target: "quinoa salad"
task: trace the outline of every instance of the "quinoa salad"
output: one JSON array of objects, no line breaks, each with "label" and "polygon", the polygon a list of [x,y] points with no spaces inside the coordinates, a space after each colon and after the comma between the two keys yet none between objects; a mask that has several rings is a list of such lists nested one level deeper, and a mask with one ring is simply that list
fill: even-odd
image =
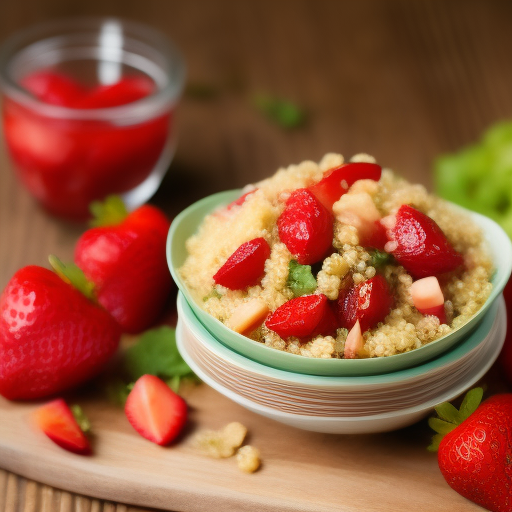
[{"label": "quinoa salad", "polygon": [[358,154],[346,162],[340,154],[326,154],[318,164],[310,161],[280,169],[272,177],[245,188],[237,200],[207,216],[196,234],[187,241],[188,257],[179,271],[190,292],[203,309],[232,329],[271,348],[307,357],[322,358],[361,358],[390,356],[419,348],[461,327],[480,309],[490,294],[493,265],[483,234],[467,213],[431,194],[421,185],[413,185],[386,169],[382,169],[370,155]]}]

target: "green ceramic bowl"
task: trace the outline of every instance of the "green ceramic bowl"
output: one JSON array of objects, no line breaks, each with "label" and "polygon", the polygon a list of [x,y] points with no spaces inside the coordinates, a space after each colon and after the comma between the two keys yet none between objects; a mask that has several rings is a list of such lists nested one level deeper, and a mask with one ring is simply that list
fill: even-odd
[{"label": "green ceramic bowl", "polygon": [[510,276],[512,268],[512,245],[509,238],[499,225],[487,217],[465,210],[482,229],[489,243],[496,270],[492,279],[493,289],[489,298],[473,318],[458,330],[431,343],[409,352],[388,357],[350,360],[340,359],[316,359],[304,357],[273,349],[230,330],[225,325],[202,309],[201,305],[194,300],[180,276],[178,270],[184,262],[187,256],[185,241],[197,231],[204,217],[221,206],[228,204],[240,195],[239,189],[215,194],[198,201],[183,211],[173,220],[169,233],[166,250],[168,263],[172,276],[200,322],[219,342],[240,354],[253,360],[277,369],[313,375],[336,376],[374,375],[392,372],[419,365],[442,354],[469,335],[476,327],[502,291]]}]

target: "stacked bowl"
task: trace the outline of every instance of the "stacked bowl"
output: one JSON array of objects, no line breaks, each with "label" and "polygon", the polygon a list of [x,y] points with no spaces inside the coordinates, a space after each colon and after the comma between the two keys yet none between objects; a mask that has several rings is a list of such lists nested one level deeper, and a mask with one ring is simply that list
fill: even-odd
[{"label": "stacked bowl", "polygon": [[501,294],[512,270],[512,244],[503,230],[490,219],[474,213],[468,212],[484,232],[495,264],[495,271],[492,279],[493,289],[485,304],[469,322],[452,333],[413,351],[388,357],[350,360],[342,359],[315,359],[276,350],[238,334],[204,311],[199,303],[190,294],[178,271],[187,257],[185,243],[198,229],[206,215],[237,198],[241,191],[228,191],[205,198],[186,209],[173,221],[167,243],[167,258],[172,275],[179,288],[177,340],[180,353],[196,374],[206,383],[227,397],[254,412],[295,427],[321,432],[354,434],[387,431],[407,426],[419,420],[440,403],[454,399],[477,382],[487,371],[496,359],[504,342],[506,330],[506,310]]}]

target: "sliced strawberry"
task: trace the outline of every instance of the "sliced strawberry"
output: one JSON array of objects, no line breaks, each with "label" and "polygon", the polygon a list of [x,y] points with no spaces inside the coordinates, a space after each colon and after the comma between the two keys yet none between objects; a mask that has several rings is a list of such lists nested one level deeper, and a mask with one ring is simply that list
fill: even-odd
[{"label": "sliced strawberry", "polygon": [[438,279],[434,276],[430,276],[416,281],[411,285],[410,291],[414,305],[419,312],[425,315],[430,315],[437,316],[442,324],[447,322],[444,306],[444,298]]},{"label": "sliced strawberry", "polygon": [[89,108],[93,109],[100,108],[108,108],[128,104],[141,99],[152,94],[155,89],[155,85],[153,81],[147,77],[143,76],[126,76],[116,83],[109,85],[100,85],[95,88],[78,103],[77,107],[82,109]]},{"label": "sliced strawberry", "polygon": [[374,327],[380,322],[384,321],[391,308],[393,300],[388,284],[385,278],[380,275],[376,276],[341,293],[338,299],[338,309],[339,319],[341,326],[350,329],[354,326],[357,320],[359,320],[362,333]]},{"label": "sliced strawberry", "polygon": [[226,206],[226,210],[228,211],[237,206],[241,206],[246,200],[248,197],[258,190],[259,189],[255,188],[245,193],[235,200],[230,203]]},{"label": "sliced strawberry", "polygon": [[87,455],[91,453],[91,448],[88,439],[80,428],[70,409],[63,399],[57,399],[40,407],[35,411],[34,418],[37,425],[51,440],[61,447],[74,453]]},{"label": "sliced strawberry", "polygon": [[328,301],[324,313],[318,324],[310,335],[312,337],[320,335],[327,336],[331,335],[335,335],[337,329],[339,325],[337,317],[334,310],[334,302]]},{"label": "sliced strawberry", "polygon": [[345,194],[353,183],[361,179],[370,179],[375,181],[379,181],[381,176],[381,167],[375,163],[357,162],[349,162],[338,167],[328,170],[317,184],[308,188],[329,211],[334,203],[339,200],[342,195]]},{"label": "sliced strawberry", "polygon": [[43,70],[28,75],[21,80],[21,85],[41,101],[55,105],[70,107],[76,106],[86,94],[86,90],[77,82],[70,77],[57,71]]},{"label": "sliced strawberry", "polygon": [[384,251],[385,246],[388,241],[386,232],[386,228],[381,224],[380,220],[376,220],[371,226],[370,224],[370,229],[362,233],[359,233],[359,245],[368,248],[379,249],[377,250]]},{"label": "sliced strawberry", "polygon": [[413,277],[418,278],[437,275],[455,270],[464,263],[462,255],[455,250],[435,221],[420,211],[408,205],[402,205],[396,215],[396,223],[388,232],[391,241],[386,246],[395,258]]},{"label": "sliced strawberry", "polygon": [[178,436],[187,420],[187,406],[184,400],[170,389],[162,380],[152,375],[143,375],[136,382],[126,401],[125,408],[125,413],[129,421],[137,432],[145,438],[159,445],[164,446],[168,444]]},{"label": "sliced strawberry", "polygon": [[333,216],[308,189],[296,189],[287,200],[285,209],[277,221],[279,236],[281,240],[295,257],[300,264],[309,265],[320,261],[332,245],[333,229]]},{"label": "sliced strawberry", "polygon": [[300,338],[305,338],[320,334],[331,334],[333,330],[333,323],[336,323],[328,302],[327,297],[323,294],[316,294],[314,295],[306,295],[289,300],[272,313],[265,323],[266,327],[275,332],[284,339],[294,336]]},{"label": "sliced strawberry", "polygon": [[241,290],[256,284],[262,276],[264,272],[265,261],[270,257],[270,247],[264,238],[260,237],[249,241],[241,245],[228,259],[217,272],[213,277],[214,281],[219,284],[233,290]]}]

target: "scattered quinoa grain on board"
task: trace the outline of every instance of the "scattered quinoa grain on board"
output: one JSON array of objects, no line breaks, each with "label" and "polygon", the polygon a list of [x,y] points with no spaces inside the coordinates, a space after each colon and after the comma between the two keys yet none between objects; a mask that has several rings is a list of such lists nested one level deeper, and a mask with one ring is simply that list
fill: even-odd
[{"label": "scattered quinoa grain on board", "polygon": [[[431,194],[421,185],[411,184],[387,169],[382,169],[371,156],[359,153],[346,162],[341,155],[329,153],[318,164],[310,161],[279,169],[273,176],[246,188],[239,199],[207,216],[196,234],[187,241],[188,256],[180,272],[191,294],[206,311],[227,325],[241,326],[237,331],[252,339],[275,349],[313,358],[383,357],[410,351],[433,341],[464,325],[483,305],[492,290],[493,263],[482,231],[467,213]],[[228,288],[215,281],[215,276],[229,273],[234,282],[243,282],[242,270],[248,268],[261,275],[248,286]],[[271,252],[263,263],[261,257],[262,238]],[[243,306],[250,301],[260,307]],[[361,332],[354,330],[357,321]]]}]

